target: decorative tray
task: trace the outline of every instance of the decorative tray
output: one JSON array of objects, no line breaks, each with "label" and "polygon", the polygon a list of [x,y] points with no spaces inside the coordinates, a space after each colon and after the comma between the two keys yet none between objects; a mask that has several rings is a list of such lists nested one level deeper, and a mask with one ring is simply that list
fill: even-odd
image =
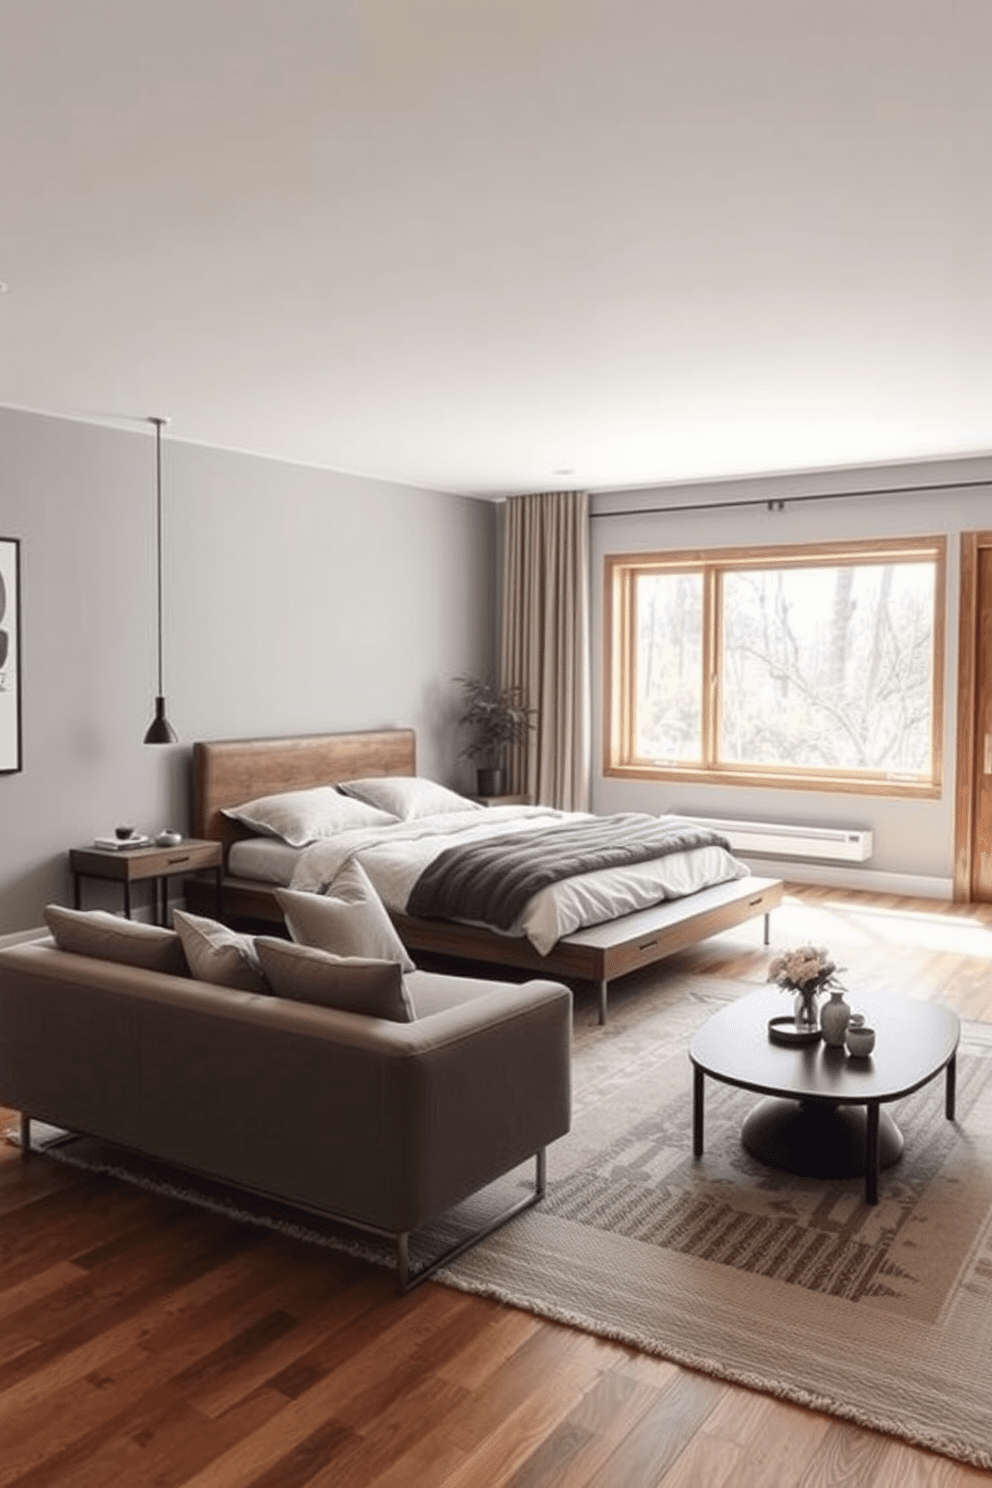
[{"label": "decorative tray", "polygon": [[771,1041],[785,1045],[796,1046],[806,1046],[816,1044],[822,1038],[822,1030],[818,1027],[811,1029],[797,1029],[794,1016],[788,1015],[771,1018],[768,1023],[768,1035]]}]

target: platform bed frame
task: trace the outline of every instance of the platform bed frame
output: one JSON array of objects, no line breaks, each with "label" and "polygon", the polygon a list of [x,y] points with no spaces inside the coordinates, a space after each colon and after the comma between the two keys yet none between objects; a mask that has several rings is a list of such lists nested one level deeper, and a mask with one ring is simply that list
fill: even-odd
[{"label": "platform bed frame", "polygon": [[[684,947],[763,915],[765,945],[769,940],[769,912],[781,903],[783,887],[779,880],[747,876],[568,935],[543,957],[524,939],[448,921],[421,920],[404,915],[393,916],[402,939],[412,953],[436,955],[595,984],[598,992],[600,1024],[606,1021],[609,982],[632,971],[652,965]],[[222,898],[224,919],[282,923],[283,917],[270,887],[225,872],[230,844],[245,834],[222,810],[261,796],[364,777],[416,774],[416,740],[412,729],[388,730],[275,738],[197,742],[193,750],[193,835],[222,842],[226,854]],[[204,914],[215,913],[214,884],[191,879],[187,884],[187,903]]]}]

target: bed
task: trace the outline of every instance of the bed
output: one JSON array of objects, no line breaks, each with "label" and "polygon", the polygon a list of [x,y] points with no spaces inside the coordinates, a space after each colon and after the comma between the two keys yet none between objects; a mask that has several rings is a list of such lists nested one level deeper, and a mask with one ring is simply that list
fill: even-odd
[{"label": "bed", "polygon": [[[761,916],[764,920],[764,939],[768,942],[770,911],[782,901],[782,884],[778,880],[754,877],[740,864],[736,876],[594,924],[570,930],[540,950],[526,934],[508,933],[475,922],[421,917],[407,912],[404,904],[384,899],[400,935],[413,956],[438,956],[595,984],[598,994],[600,1023],[606,1021],[609,984],[620,976],[655,963],[687,945]],[[230,920],[281,924],[283,916],[275,896],[276,878],[257,877],[253,859],[250,876],[239,863],[239,855],[257,851],[257,834],[225,813],[252,800],[329,785],[339,785],[386,777],[416,779],[416,740],[412,729],[395,729],[275,738],[205,741],[194,744],[192,791],[194,836],[222,842],[225,858],[222,891],[223,915]],[[501,808],[502,828],[515,831],[540,825],[541,808]],[[186,898],[192,909],[213,914],[213,886],[189,881]],[[477,833],[496,832],[496,818],[471,802],[471,826]],[[358,861],[368,868],[376,853],[357,852]],[[290,883],[289,871],[280,869],[282,883]]]}]

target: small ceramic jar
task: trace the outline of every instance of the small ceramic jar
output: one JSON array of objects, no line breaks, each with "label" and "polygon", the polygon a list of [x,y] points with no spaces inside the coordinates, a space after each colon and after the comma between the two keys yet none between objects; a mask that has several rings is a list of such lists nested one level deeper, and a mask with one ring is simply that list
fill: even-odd
[{"label": "small ceramic jar", "polygon": [[875,1030],[865,1025],[864,1016],[860,1014],[852,1014],[845,1032],[845,1041],[848,1052],[852,1057],[861,1058],[866,1057],[871,1054],[875,1043]]},{"label": "small ceramic jar", "polygon": [[841,989],[831,990],[829,999],[820,1009],[820,1024],[825,1044],[836,1047],[843,1047],[845,1040],[845,1034],[850,1018],[850,1009],[845,1000]]}]

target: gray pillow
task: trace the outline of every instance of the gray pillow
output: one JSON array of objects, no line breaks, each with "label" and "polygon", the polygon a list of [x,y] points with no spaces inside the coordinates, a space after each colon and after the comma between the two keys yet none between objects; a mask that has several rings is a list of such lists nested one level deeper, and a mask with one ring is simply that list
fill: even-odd
[{"label": "gray pillow", "polygon": [[262,835],[278,837],[293,846],[301,847],[344,831],[394,825],[397,819],[372,805],[343,795],[332,786],[321,786],[302,790],[271,795],[223,810],[223,814]]},{"label": "gray pillow", "polygon": [[293,941],[344,957],[397,961],[405,971],[413,971],[415,966],[365,871],[355,859],[349,859],[323,894],[276,888],[275,894]]},{"label": "gray pillow", "polygon": [[402,969],[396,961],[387,961],[338,957],[324,951],[269,937],[257,937],[256,946],[271,991],[277,996],[396,1022],[414,1021],[414,1010],[405,986]]},{"label": "gray pillow", "polygon": [[188,976],[189,970],[179,937],[173,930],[123,918],[106,911],[79,911],[49,904],[44,911],[45,922],[60,950],[172,975]]},{"label": "gray pillow", "polygon": [[192,974],[196,979],[209,983],[251,992],[269,992],[252,936],[234,931],[212,919],[176,910],[173,919]]}]

